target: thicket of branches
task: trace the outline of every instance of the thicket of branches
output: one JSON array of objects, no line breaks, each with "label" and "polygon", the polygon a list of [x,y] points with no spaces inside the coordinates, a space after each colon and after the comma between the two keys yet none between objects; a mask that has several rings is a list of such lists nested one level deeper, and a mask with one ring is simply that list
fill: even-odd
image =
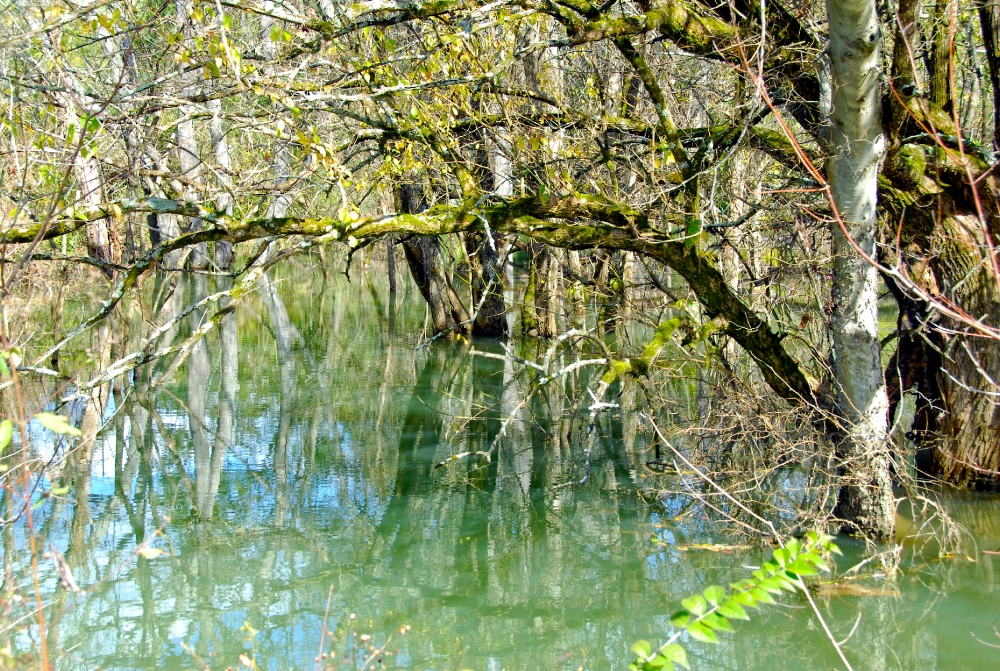
[{"label": "thicket of branches", "polygon": [[[1000,108],[999,7],[951,0],[816,3],[660,1],[527,0],[339,3],[335,0],[75,3],[8,4],[0,41],[3,88],[3,300],[7,346],[22,345],[29,330],[10,313],[40,264],[89,264],[108,281],[108,301],[80,324],[54,319],[51,343],[27,347],[21,373],[57,376],[60,347],[121,309],[155,268],[236,278],[233,285],[204,300],[221,302],[200,333],[234,309],[268,266],[302,250],[337,241],[356,254],[401,249],[439,336],[509,336],[514,311],[521,333],[563,344],[595,295],[600,331],[644,321],[657,333],[652,341],[608,350],[600,395],[619,378],[638,381],[662,372],[664,348],[694,348],[721,383],[719,398],[743,438],[805,426],[834,445],[828,474],[842,484],[835,514],[857,531],[884,537],[892,528],[892,482],[909,468],[952,483],[997,486],[1000,458],[998,302],[1000,275],[994,236],[1000,218],[994,174]],[[151,313],[141,344],[79,387],[81,391],[124,378],[138,364],[185,348],[155,349],[155,338],[170,326]],[[878,332],[878,286],[897,323],[889,335]],[[908,397],[914,409],[893,448],[888,435]],[[793,414],[795,422],[764,419],[755,403]],[[525,263],[524,282],[515,282],[509,270],[515,257]]]}]

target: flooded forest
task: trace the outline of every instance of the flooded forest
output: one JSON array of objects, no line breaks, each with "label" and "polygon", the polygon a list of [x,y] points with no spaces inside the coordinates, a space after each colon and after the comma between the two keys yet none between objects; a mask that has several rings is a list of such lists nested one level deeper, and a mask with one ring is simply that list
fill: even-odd
[{"label": "flooded forest", "polygon": [[0,669],[605,670],[1000,669],[1000,181],[1000,3],[996,0],[606,0],[5,0],[0,22]]}]

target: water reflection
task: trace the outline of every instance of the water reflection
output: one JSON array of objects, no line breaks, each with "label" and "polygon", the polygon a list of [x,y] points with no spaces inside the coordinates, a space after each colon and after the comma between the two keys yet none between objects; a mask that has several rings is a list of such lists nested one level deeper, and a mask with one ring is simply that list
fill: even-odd
[{"label": "water reflection", "polygon": [[[363,659],[362,643],[351,632],[372,634],[374,645],[386,644],[383,665],[420,669],[619,669],[627,666],[631,641],[660,638],[678,601],[710,584],[734,581],[765,558],[762,550],[723,554],[680,551],[679,544],[714,540],[697,515],[667,516],[662,505],[644,500],[636,482],[649,455],[631,389],[616,398],[621,407],[604,418],[586,485],[556,488],[584,473],[585,419],[575,414],[573,401],[588,381],[580,376],[549,386],[522,404],[525,387],[509,357],[474,356],[468,348],[440,345],[416,349],[426,315],[413,290],[397,299],[362,276],[349,285],[304,265],[289,265],[258,283],[256,296],[190,349],[180,367],[167,360],[138,370],[127,390],[98,390],[78,411],[107,424],[101,434],[66,460],[70,497],[39,509],[40,535],[64,554],[85,596],[58,590],[49,564],[43,565],[51,605],[49,648],[62,651],[61,668],[226,668],[252,647],[264,669],[312,668],[328,606],[338,663],[350,667]],[[970,629],[989,641],[998,585],[990,555],[973,562],[962,558],[912,565],[898,583],[901,597],[825,599],[824,606],[837,636],[845,638],[860,615],[861,623],[846,649],[862,669],[995,668],[999,652],[970,640]],[[835,656],[801,602],[793,601],[749,622],[717,647],[692,646],[695,668],[773,669],[835,668]],[[986,543],[1000,546],[995,500],[955,508]],[[174,286],[165,309],[179,311],[220,288],[201,275]],[[8,527],[3,532],[4,565],[25,565],[24,531]],[[211,314],[197,309],[166,338],[180,343]],[[434,468],[454,453],[491,451],[493,459],[471,458]],[[169,552],[150,560],[133,554],[142,541]],[[499,344],[482,342],[475,347],[501,356]],[[246,623],[257,632],[249,644]]]}]

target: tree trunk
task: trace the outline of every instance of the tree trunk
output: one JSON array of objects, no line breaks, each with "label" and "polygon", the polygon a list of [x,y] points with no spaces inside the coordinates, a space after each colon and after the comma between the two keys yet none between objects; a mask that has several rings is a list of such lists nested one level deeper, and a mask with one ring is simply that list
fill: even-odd
[{"label": "tree trunk", "polygon": [[467,232],[464,237],[465,246],[469,260],[472,295],[472,308],[476,310],[472,333],[479,336],[507,337],[508,329],[498,246],[498,237],[492,232]]},{"label": "tree trunk", "polygon": [[[231,160],[225,131],[221,115],[221,102],[218,98],[208,101],[207,106],[212,115],[209,126],[210,136],[214,156],[222,182],[222,187],[215,199],[216,209],[228,215],[232,215],[232,199],[228,189],[232,186],[229,174],[231,170]],[[215,263],[219,270],[228,271],[231,266],[234,252],[232,242],[220,240],[216,242],[214,251]]]},{"label": "tree trunk", "polygon": [[572,310],[567,310],[567,314],[571,314],[575,325],[582,325],[586,310],[586,301],[587,295],[585,286],[579,279],[584,277],[582,264],[579,252],[575,250],[567,250],[567,267],[573,276],[567,289],[566,296],[572,304]]},{"label": "tree trunk", "polygon": [[[430,309],[433,327],[435,334],[445,334],[471,333],[471,320],[460,299],[447,279],[442,262],[439,242],[436,236],[428,235],[411,237],[403,243],[405,257],[413,278]],[[408,214],[416,214],[427,208],[419,186],[412,184],[405,184],[398,187],[399,211]]]},{"label": "tree trunk", "polygon": [[545,338],[552,338],[558,335],[557,313],[561,300],[560,281],[561,275],[557,249],[541,245],[537,259],[538,281],[535,305],[539,323],[539,336]]},{"label": "tree trunk", "polygon": [[983,41],[993,96],[993,147],[995,151],[1000,151],[1000,0],[984,0],[979,9],[979,15]]},{"label": "tree trunk", "polygon": [[[180,106],[180,113],[182,120],[177,124],[175,132],[177,153],[180,173],[189,182],[196,181],[199,177],[201,159],[193,119],[189,117],[195,113],[194,106]],[[184,35],[186,44],[192,41],[192,28],[187,16],[187,3],[183,0],[175,0],[177,30]],[[188,260],[189,267],[196,269],[205,269],[208,264],[206,243],[202,242],[192,246]],[[179,75],[182,81],[188,81],[183,91],[187,95],[193,95],[195,86],[191,80],[191,73],[186,72],[182,64]],[[185,183],[183,194],[185,200],[191,202],[197,200],[197,195],[191,184]],[[203,221],[199,218],[191,218],[187,230],[196,231],[203,229]]]},{"label": "tree trunk", "polygon": [[954,0],[937,0],[932,16],[932,30],[929,42],[928,61],[928,97],[936,105],[946,111],[951,112],[952,97],[950,72],[951,64],[951,21]]},{"label": "tree trunk", "polygon": [[[930,474],[952,484],[970,484],[994,488],[1000,486],[1000,405],[996,401],[1000,388],[1000,342],[993,339],[962,335],[962,325],[945,320],[944,356],[938,376],[944,412],[940,422],[941,441],[931,453]],[[952,288],[948,295],[969,314],[995,320],[1000,310],[997,279],[991,271],[984,252],[986,245],[982,226],[975,214],[945,216],[939,225],[940,253],[934,264],[940,285]]]},{"label": "tree trunk", "polygon": [[[108,263],[117,264],[121,262],[121,243],[109,217],[89,222],[86,227],[86,236],[88,255],[94,258]],[[103,181],[98,160],[92,156],[85,158],[78,152],[75,169],[84,204],[101,207],[105,199]],[[107,267],[102,269],[107,278],[113,277],[114,271]]]},{"label": "tree trunk", "polygon": [[[469,262],[472,308],[476,312],[472,332],[475,336],[506,337],[508,333],[505,302],[503,292],[502,269],[499,251],[501,240],[494,231],[468,232],[464,235],[464,243]],[[490,158],[485,136],[481,128],[477,127],[468,133],[466,138],[474,175],[483,194],[493,194],[497,182],[490,164]],[[480,97],[476,94],[471,101],[472,110],[479,111],[481,104]]]},{"label": "tree trunk", "polygon": [[878,334],[877,271],[853,245],[873,259],[875,251],[877,181],[884,148],[880,118],[879,75],[881,34],[874,0],[827,0],[832,88],[832,104],[827,172],[832,198],[846,231],[837,223],[832,224],[833,255],[833,305],[831,328],[836,396],[841,425],[835,437],[843,475],[836,513],[852,530],[874,538],[889,538],[893,529],[894,505],[890,478],[887,433],[888,402],[882,369]]}]

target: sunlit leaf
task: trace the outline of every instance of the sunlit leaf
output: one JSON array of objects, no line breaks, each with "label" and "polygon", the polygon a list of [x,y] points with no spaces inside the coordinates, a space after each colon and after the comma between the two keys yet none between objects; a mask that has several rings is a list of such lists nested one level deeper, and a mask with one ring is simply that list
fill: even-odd
[{"label": "sunlit leaf", "polygon": [[81,431],[70,424],[65,417],[51,413],[45,412],[40,412],[34,416],[44,427],[57,434],[64,435],[77,436],[81,436]]},{"label": "sunlit leaf", "polygon": [[703,594],[706,600],[714,606],[724,599],[726,594],[723,587],[716,585],[712,585],[704,590]]},{"label": "sunlit leaf", "polygon": [[691,615],[686,611],[679,611],[672,616],[670,620],[670,624],[675,627],[685,627],[691,620]]},{"label": "sunlit leaf", "polygon": [[663,669],[667,671],[673,671],[673,664],[668,659],[661,655],[657,655],[645,663],[645,669],[653,669],[651,670]]},{"label": "sunlit leaf", "polygon": [[736,592],[731,595],[731,599],[740,605],[755,608],[759,608],[757,601],[750,593],[749,591],[743,591],[739,592]]},{"label": "sunlit leaf", "polygon": [[690,635],[698,641],[710,643],[719,643],[718,639],[715,633],[707,626],[699,622],[697,622],[688,626],[686,629]]},{"label": "sunlit leaf", "polygon": [[649,657],[651,650],[651,645],[649,641],[645,640],[640,640],[635,642],[630,646],[630,650],[635,654],[645,659]]},{"label": "sunlit leaf", "polygon": [[0,453],[2,453],[10,443],[13,435],[13,424],[11,420],[7,419],[0,423]]},{"label": "sunlit leaf", "polygon": [[787,567],[787,570],[799,576],[810,576],[817,575],[817,571],[808,562],[801,558],[798,558]]},{"label": "sunlit leaf", "polygon": [[809,562],[814,566],[819,569],[825,572],[830,572],[831,569],[825,560],[817,555],[810,554],[802,556],[802,558]]},{"label": "sunlit leaf", "polygon": [[722,616],[733,619],[748,620],[749,618],[742,605],[735,598],[731,598],[718,605],[718,611]]},{"label": "sunlit leaf", "polygon": [[690,668],[685,650],[680,644],[674,643],[663,648],[660,653],[662,655],[675,664],[682,666],[687,669]]},{"label": "sunlit leaf", "polygon": [[706,614],[701,621],[716,631],[724,631],[728,632],[733,631],[732,626],[727,619],[716,612]]},{"label": "sunlit leaf", "polygon": [[707,604],[705,599],[701,595],[696,595],[682,600],[682,604],[686,610],[695,616],[701,616],[707,610]]},{"label": "sunlit leaf", "polygon": [[153,548],[143,544],[136,549],[136,554],[146,559],[151,560],[166,554],[165,550],[158,548]]}]

